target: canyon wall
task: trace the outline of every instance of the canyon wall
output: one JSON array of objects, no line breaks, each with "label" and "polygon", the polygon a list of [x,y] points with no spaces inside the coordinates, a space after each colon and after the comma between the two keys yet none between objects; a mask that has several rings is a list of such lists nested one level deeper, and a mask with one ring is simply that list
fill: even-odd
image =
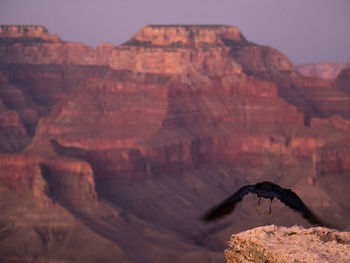
[{"label": "canyon wall", "polygon": [[[19,243],[25,248],[19,255],[13,247],[0,245],[0,260],[38,258],[71,262],[78,258],[70,247],[75,233],[79,239],[86,236],[96,244],[96,248],[87,244],[95,260],[104,245],[111,247],[111,253],[106,253],[103,262],[113,262],[113,257],[130,262],[220,261],[228,234],[268,223],[288,225],[309,225],[304,219],[276,204],[276,218],[254,217],[255,200],[249,198],[245,205],[239,206],[234,217],[212,226],[205,226],[198,219],[205,210],[244,184],[268,180],[296,190],[321,217],[332,215],[332,221],[341,228],[349,227],[346,219],[350,219],[346,202],[350,158],[349,149],[350,109],[347,71],[342,72],[337,80],[324,80],[297,74],[288,58],[275,49],[247,41],[237,27],[214,25],[150,25],[142,29],[122,45],[103,44],[94,49],[83,44],[66,42],[51,34],[42,26],[0,26],[0,192],[8,198],[0,201],[3,212],[0,229],[4,234],[0,244]],[[55,235],[58,223],[64,224],[66,256],[61,253]],[[27,235],[37,241],[32,247],[20,239]],[[337,195],[337,189],[341,192],[344,198]],[[18,218],[24,211],[27,217]],[[46,213],[51,216],[40,219]]]}]

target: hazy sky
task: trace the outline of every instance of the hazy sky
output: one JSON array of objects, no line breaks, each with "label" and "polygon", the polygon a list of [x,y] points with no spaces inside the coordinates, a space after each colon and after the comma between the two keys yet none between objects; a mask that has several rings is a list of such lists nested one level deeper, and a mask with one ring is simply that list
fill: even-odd
[{"label": "hazy sky", "polygon": [[94,46],[104,42],[119,44],[125,42],[135,33],[147,24],[225,24],[238,26],[248,40],[261,44],[265,44],[275,47],[287,55],[295,64],[317,61],[326,61],[341,62],[350,61],[350,0],[175,0],[43,0],[0,0],[0,24],[40,24],[46,26],[51,33],[60,35],[63,40],[78,41]]}]

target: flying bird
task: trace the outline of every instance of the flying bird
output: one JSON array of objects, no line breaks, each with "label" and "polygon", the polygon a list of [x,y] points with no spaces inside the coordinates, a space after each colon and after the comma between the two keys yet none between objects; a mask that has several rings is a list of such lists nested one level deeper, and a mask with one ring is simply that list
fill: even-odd
[{"label": "flying bird", "polygon": [[298,212],[306,219],[312,224],[321,226],[325,226],[328,224],[323,223],[316,215],[312,213],[297,195],[292,190],[283,188],[276,184],[270,182],[264,181],[266,182],[261,182],[254,185],[247,185],[242,187],[231,196],[208,211],[202,218],[205,222],[209,222],[214,221],[227,215],[231,213],[234,209],[237,203],[241,201],[246,194],[251,193],[257,194],[258,198],[258,204],[256,209],[258,214],[260,213],[260,202],[262,197],[270,199],[270,205],[269,209],[268,214],[271,214],[271,207],[272,201],[275,197],[277,198],[286,205]]}]

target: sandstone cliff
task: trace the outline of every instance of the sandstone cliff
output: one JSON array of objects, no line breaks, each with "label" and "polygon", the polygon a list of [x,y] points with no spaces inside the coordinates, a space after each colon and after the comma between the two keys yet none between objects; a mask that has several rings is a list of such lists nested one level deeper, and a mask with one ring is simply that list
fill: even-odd
[{"label": "sandstone cliff", "polygon": [[298,226],[288,227],[279,227],[274,225],[270,225],[249,230],[238,234],[232,235],[231,239],[228,244],[229,248],[225,250],[225,256],[228,263],[239,262],[256,262],[254,263],[267,262],[273,263],[282,262],[309,262],[307,263],[315,262],[319,263],[324,262],[335,262],[344,263],[349,261],[350,257],[350,232],[341,232],[334,230],[320,227],[307,229]]},{"label": "sandstone cliff", "polygon": [[295,67],[296,71],[300,73],[301,75],[311,77],[320,77],[318,78],[333,80],[337,78],[339,74],[342,70],[350,65],[349,63],[340,63],[322,62],[318,62],[316,63],[305,64],[299,65],[295,65]]},{"label": "sandstone cliff", "polygon": [[[343,228],[349,227],[350,214],[346,200],[348,195],[350,111],[347,74],[335,81],[303,77],[296,73],[287,57],[271,47],[261,46],[246,40],[237,28],[228,26],[193,25],[151,26],[144,27],[122,46],[102,45],[94,49],[79,43],[65,42],[49,34],[45,28],[33,26],[1,26],[0,47],[0,193],[7,198],[0,199],[0,234],[0,259],[17,260],[37,258],[72,262],[79,259],[85,262],[90,252],[92,261],[98,260],[101,250],[104,256],[101,261],[114,262],[116,257],[127,262],[189,262],[196,261],[207,262],[220,261],[228,234],[266,224],[293,225],[309,225],[302,217],[277,202],[273,206],[274,217],[254,216],[256,200],[249,196],[232,216],[215,225],[205,226],[197,220],[205,210],[244,184],[265,180],[270,180],[296,191],[309,206],[322,218],[330,215],[334,224]],[[71,246],[77,239],[80,243],[85,235],[90,242],[83,243],[89,250],[79,250],[83,256],[79,258]],[[15,246],[8,244],[21,244],[22,250],[18,254]],[[21,236],[27,236],[34,240],[30,245]],[[106,253],[104,247],[110,248],[110,253]]]},{"label": "sandstone cliff", "polygon": [[64,64],[87,65],[103,65],[108,64],[108,52],[116,46],[109,44],[104,44],[94,49],[83,44],[84,43],[66,42],[62,41],[57,35],[51,35],[45,27],[41,26],[0,26],[0,52],[1,62],[6,63],[33,64],[35,65],[42,64]]}]

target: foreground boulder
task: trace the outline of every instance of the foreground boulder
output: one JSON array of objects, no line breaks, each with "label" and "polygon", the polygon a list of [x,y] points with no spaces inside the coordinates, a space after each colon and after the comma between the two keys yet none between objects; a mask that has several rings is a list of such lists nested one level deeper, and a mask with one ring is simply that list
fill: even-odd
[{"label": "foreground boulder", "polygon": [[350,258],[350,232],[341,232],[331,229],[320,227],[314,227],[306,229],[300,226],[286,227],[280,227],[273,224],[268,226],[260,227],[237,234],[232,236],[229,242],[229,248],[225,250],[225,256],[228,263],[235,262],[267,262],[271,263],[284,262],[349,262]]}]

